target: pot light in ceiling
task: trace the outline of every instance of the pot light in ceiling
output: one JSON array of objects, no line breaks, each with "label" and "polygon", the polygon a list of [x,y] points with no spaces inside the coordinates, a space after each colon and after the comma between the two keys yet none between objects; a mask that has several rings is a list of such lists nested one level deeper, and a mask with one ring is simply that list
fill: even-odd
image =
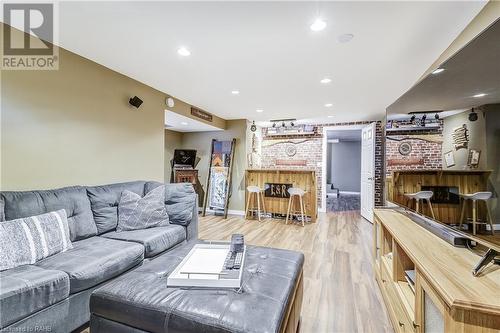
[{"label": "pot light in ceiling", "polygon": [[310,25],[310,29],[315,32],[324,30],[326,27],[326,22],[320,18],[318,18]]},{"label": "pot light in ceiling", "polygon": [[329,118],[333,118],[335,116],[331,115],[326,116]]},{"label": "pot light in ceiling", "polygon": [[333,104],[331,103],[327,103],[323,105],[328,108],[333,106]]},{"label": "pot light in ceiling", "polygon": [[235,95],[239,95],[240,93],[240,91],[238,90],[233,90],[232,89],[231,94]]},{"label": "pot light in ceiling", "polygon": [[338,42],[343,43],[347,43],[351,41],[355,35],[347,33],[346,34],[342,34],[337,37]]},{"label": "pot light in ceiling", "polygon": [[261,113],[265,110],[262,109],[257,109],[256,112]]},{"label": "pot light in ceiling", "polygon": [[329,78],[326,77],[322,79],[321,78],[320,83],[325,84],[331,83],[332,80]]},{"label": "pot light in ceiling", "polygon": [[435,75],[441,73],[446,69],[443,68],[439,68],[435,70],[431,73]]},{"label": "pot light in ceiling", "polygon": [[185,47],[180,47],[177,51],[178,54],[182,56],[186,57],[191,55],[191,52]]},{"label": "pot light in ceiling", "polygon": [[188,125],[188,123],[183,121],[183,122],[180,123],[181,125],[186,126]]},{"label": "pot light in ceiling", "polygon": [[475,98],[480,98],[486,96],[486,94],[484,93],[479,93],[475,95],[472,96]]}]

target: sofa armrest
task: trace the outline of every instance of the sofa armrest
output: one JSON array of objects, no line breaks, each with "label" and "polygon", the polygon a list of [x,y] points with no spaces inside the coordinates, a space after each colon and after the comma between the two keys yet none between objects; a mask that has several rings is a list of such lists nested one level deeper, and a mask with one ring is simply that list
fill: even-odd
[{"label": "sofa armrest", "polygon": [[190,223],[185,227],[186,229],[186,240],[189,241],[194,239],[194,240],[198,239],[198,225],[199,221],[198,216],[198,196],[196,196],[195,201],[196,204],[194,205],[192,215],[192,219]]}]

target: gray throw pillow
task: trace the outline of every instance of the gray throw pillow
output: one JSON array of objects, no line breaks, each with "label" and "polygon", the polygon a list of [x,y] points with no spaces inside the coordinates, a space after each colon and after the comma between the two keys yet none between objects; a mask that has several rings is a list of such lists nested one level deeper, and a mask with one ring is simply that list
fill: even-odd
[{"label": "gray throw pillow", "polygon": [[137,194],[127,190],[123,190],[118,206],[118,222],[116,230],[118,232],[132,230],[151,228],[152,227],[165,226],[169,224],[169,217],[168,217],[165,205],[165,186],[159,186],[142,197]]},{"label": "gray throw pillow", "polygon": [[0,223],[0,271],[23,265],[32,264],[52,255],[63,252],[73,247],[70,238],[67,216],[65,210],[62,209],[57,211],[34,216],[7,221]]}]

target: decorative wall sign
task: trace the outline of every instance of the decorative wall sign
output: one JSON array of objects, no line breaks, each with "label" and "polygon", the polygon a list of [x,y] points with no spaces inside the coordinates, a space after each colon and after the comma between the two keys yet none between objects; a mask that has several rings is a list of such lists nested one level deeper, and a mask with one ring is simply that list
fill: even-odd
[{"label": "decorative wall sign", "polygon": [[468,147],[469,139],[469,135],[468,131],[467,126],[466,124],[461,125],[463,126],[458,127],[453,130],[452,137],[454,145],[455,150],[458,150],[464,148],[466,149]]},{"label": "decorative wall sign", "polygon": [[445,163],[447,168],[454,166],[455,164],[454,155],[452,149],[444,154]]},{"label": "decorative wall sign", "polygon": [[403,142],[398,146],[398,150],[400,154],[405,156],[410,154],[412,150],[412,146],[411,143],[407,142]]},{"label": "decorative wall sign", "polygon": [[468,153],[468,162],[467,164],[471,167],[477,168],[479,164],[480,156],[481,152],[480,150],[470,149]]},{"label": "decorative wall sign", "polygon": [[306,166],[307,164],[307,160],[287,160],[277,159],[275,163],[275,165],[280,166]]},{"label": "decorative wall sign", "polygon": [[285,151],[287,155],[287,156],[292,157],[296,155],[297,151],[296,146],[290,144],[286,146]]},{"label": "decorative wall sign", "polygon": [[191,107],[191,115],[206,121],[211,122],[213,121],[213,116],[209,113],[205,111],[199,109],[192,106]]},{"label": "decorative wall sign", "polygon": [[266,196],[264,197],[282,198],[289,198],[290,196],[288,189],[292,187],[294,185],[290,184],[285,184],[269,183],[265,183],[264,189],[265,188],[264,194]]},{"label": "decorative wall sign", "polygon": [[387,160],[387,165],[389,166],[406,165],[404,166],[417,165],[424,165],[424,159],[422,158],[408,158],[406,159],[391,159]]}]

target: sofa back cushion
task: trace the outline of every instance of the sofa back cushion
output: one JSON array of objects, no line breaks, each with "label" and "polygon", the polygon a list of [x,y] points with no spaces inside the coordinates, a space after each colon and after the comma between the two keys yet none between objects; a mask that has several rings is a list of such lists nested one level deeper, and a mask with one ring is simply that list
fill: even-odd
[{"label": "sofa back cushion", "polygon": [[114,230],[117,226],[118,218],[118,205],[123,191],[126,190],[137,194],[142,197],[144,194],[144,189],[145,181],[132,181],[134,182],[119,183],[99,186],[87,187],[87,194],[90,201],[92,213],[97,227],[97,234],[102,234],[106,232]]},{"label": "sofa back cushion", "polygon": [[[165,203],[170,223],[185,226],[189,225],[193,217],[194,208],[197,203],[197,197],[193,186],[189,183],[174,183],[170,184],[165,184]],[[162,184],[158,182],[147,182],[145,186],[145,192],[148,193]]]},{"label": "sofa back cushion", "polygon": [[23,265],[33,264],[52,255],[63,252],[73,247],[70,238],[67,218],[65,210],[63,209],[57,211],[29,217],[7,221],[0,223],[0,271],[9,269]]},{"label": "sofa back cushion", "polygon": [[70,233],[70,237],[72,241],[88,238],[97,234],[97,229],[93,217],[89,200],[85,188],[81,186],[74,186],[51,190],[27,191],[8,191],[0,192],[0,210],[3,206],[3,212],[0,217],[3,221],[29,217],[63,209],[66,211]]}]

